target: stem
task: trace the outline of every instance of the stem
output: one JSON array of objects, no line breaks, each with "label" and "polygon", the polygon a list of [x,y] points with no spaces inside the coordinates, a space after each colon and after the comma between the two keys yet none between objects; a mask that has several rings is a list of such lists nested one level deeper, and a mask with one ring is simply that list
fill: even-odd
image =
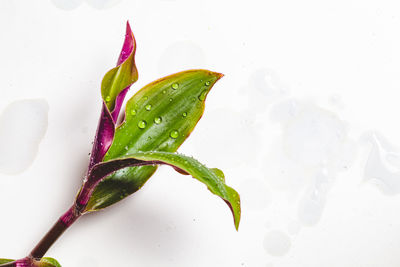
[{"label": "stem", "polygon": [[31,252],[29,257],[39,261],[45,254],[48,250],[63,233],[82,215],[82,208],[78,207],[75,203],[65,214],[61,216],[55,224],[39,242],[36,246]]},{"label": "stem", "polygon": [[29,256],[25,258],[4,264],[0,264],[0,267],[18,267],[37,266],[33,263],[41,261],[41,259],[49,249],[64,232],[82,215],[82,211],[84,210],[84,206],[78,205],[75,202],[74,205],[64,213],[47,233],[39,242],[36,246],[31,252]]}]

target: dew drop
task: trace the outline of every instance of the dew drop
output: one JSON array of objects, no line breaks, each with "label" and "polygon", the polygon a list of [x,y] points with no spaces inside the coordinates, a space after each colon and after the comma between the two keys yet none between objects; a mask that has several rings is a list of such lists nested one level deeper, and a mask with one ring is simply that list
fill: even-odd
[{"label": "dew drop", "polygon": [[160,117],[156,117],[155,119],[154,117],[154,121],[156,124],[160,124],[162,122],[162,118]]},{"label": "dew drop", "polygon": [[173,130],[172,132],[171,130],[170,137],[176,139],[179,135],[179,134],[177,130]]},{"label": "dew drop", "polygon": [[163,90],[163,94],[166,94],[166,90]]},{"label": "dew drop", "polygon": [[174,99],[170,98],[169,101],[172,102],[173,100]]},{"label": "dew drop", "polygon": [[105,98],[106,102],[108,102],[112,99],[110,98],[112,97],[108,96]]},{"label": "dew drop", "polygon": [[209,81],[208,81],[204,84],[207,86],[208,86],[212,83]]},{"label": "dew drop", "polygon": [[140,129],[144,129],[147,125],[147,122],[144,120],[142,120],[138,122],[138,126]]},{"label": "dew drop", "polygon": [[136,110],[134,109],[131,110],[131,115],[134,116],[136,115]]},{"label": "dew drop", "polygon": [[200,94],[198,98],[200,101],[204,101],[206,97],[207,93],[207,90],[203,90],[201,94]]},{"label": "dew drop", "polygon": [[145,109],[148,111],[150,111],[152,107],[152,106],[153,105],[149,104],[145,106]]},{"label": "dew drop", "polygon": [[187,115],[187,112],[185,112],[181,115],[184,117],[188,116]]},{"label": "dew drop", "polygon": [[171,88],[172,86],[172,89],[177,90],[179,88],[179,84],[177,83],[173,83],[175,84],[172,84]]}]

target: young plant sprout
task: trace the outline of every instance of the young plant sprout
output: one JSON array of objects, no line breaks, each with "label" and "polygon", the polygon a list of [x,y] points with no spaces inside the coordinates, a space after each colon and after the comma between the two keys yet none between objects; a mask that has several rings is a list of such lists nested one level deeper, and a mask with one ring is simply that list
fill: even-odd
[{"label": "young plant sprout", "polygon": [[241,211],[239,194],[233,189],[225,184],[224,174],[221,170],[214,168],[208,168],[193,158],[175,152],[190,134],[203,114],[206,97],[212,87],[223,75],[218,73],[200,69],[180,72],[157,80],[147,85],[136,93],[127,103],[124,114],[119,115],[124,98],[132,84],[138,80],[138,74],[134,59],[136,44],[129,23],[127,23],[125,40],[118,61],[117,66],[106,73],[101,84],[102,108],[97,130],[94,141],[88,168],[81,187],[71,208],[66,211],[30,253],[27,257],[18,260],[0,259],[0,266],[28,267],[33,266],[48,267],[61,266],[55,259],[44,257],[47,251],[60,236],[67,229],[81,216],[107,207],[123,199],[139,190],[157,169],[157,165],[169,165],[182,174],[190,175],[206,185],[210,191],[224,200],[233,213],[235,228],[238,229]]}]

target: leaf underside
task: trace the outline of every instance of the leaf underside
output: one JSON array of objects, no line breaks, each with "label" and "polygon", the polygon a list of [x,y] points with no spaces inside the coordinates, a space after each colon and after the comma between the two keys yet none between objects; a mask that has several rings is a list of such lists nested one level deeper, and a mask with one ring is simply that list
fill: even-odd
[{"label": "leaf underside", "polygon": [[115,159],[95,165],[91,174],[88,179],[89,183],[95,184],[106,175],[116,170],[130,166],[150,165],[163,164],[169,165],[191,175],[196,179],[205,184],[212,193],[222,198],[230,208],[232,212],[236,229],[238,229],[241,214],[239,194],[232,188],[226,185],[224,175],[221,170],[214,168],[210,169],[193,158],[180,154],[165,152],[157,152],[152,151],[148,152],[140,152],[134,153]]},{"label": "leaf underside", "polygon": [[[128,101],[125,113],[125,121],[116,129],[114,140],[103,161],[107,161],[141,151],[158,151],[175,152],[178,148],[187,138],[203,114],[206,96],[216,81],[221,78],[222,74],[217,73],[206,70],[190,70],[171,75],[151,83],[140,90]],[[89,201],[86,211],[93,211],[104,208],[121,200],[140,189],[156,170],[157,166],[143,166],[126,168],[116,172],[105,179],[98,185]]]}]

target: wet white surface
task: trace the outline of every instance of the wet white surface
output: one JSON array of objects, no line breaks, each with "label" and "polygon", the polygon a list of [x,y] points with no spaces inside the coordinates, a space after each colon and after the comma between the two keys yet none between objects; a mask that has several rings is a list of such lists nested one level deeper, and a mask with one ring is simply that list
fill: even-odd
[{"label": "wet white surface", "polygon": [[[329,3],[318,1],[256,1],[244,2],[204,0],[200,5],[191,0],[115,1],[67,1],[53,0],[39,5],[33,1],[1,0],[0,5],[2,96],[0,100],[0,111],[5,112],[9,104],[22,99],[45,98],[49,105],[48,128],[40,144],[37,137],[30,143],[30,134],[40,135],[39,129],[27,132],[9,131],[7,137],[25,139],[20,148],[38,152],[24,166],[3,155],[0,159],[10,161],[2,165],[13,170],[25,170],[13,175],[0,172],[0,207],[10,220],[3,220],[0,229],[1,236],[0,257],[23,257],[70,204],[78,189],[85,168],[100,109],[100,81],[105,72],[115,64],[123,40],[125,21],[129,19],[136,36],[139,79],[132,92],[160,76],[189,68],[206,68],[226,74],[208,96],[205,115],[180,151],[193,156],[209,166],[223,169],[227,182],[241,193],[243,204],[242,222],[238,234],[234,229],[230,212],[223,201],[211,195],[203,185],[168,168],[161,168],[139,193],[107,210],[79,220],[48,252],[66,266],[126,266],[289,267],[293,266],[322,267],[399,267],[400,226],[400,128],[397,122],[399,92],[400,26],[398,1],[337,1]],[[31,125],[33,112],[24,115]],[[27,144],[35,144],[36,150],[29,148]],[[10,149],[10,155],[22,156]]]},{"label": "wet white surface", "polygon": [[387,195],[395,195],[400,193],[400,152],[399,148],[392,144],[383,136],[377,132],[367,132],[362,137],[362,141],[366,142],[370,145],[370,150],[365,164],[364,173],[364,181],[374,183],[381,191],[383,193]]},{"label": "wet white surface", "polygon": [[20,173],[27,169],[32,163],[36,156],[40,143],[46,132],[48,120],[48,110],[49,108],[46,100],[42,99],[28,99],[26,100],[20,100],[9,104],[0,115],[0,148],[1,152],[0,157],[0,172],[7,174],[15,174]]},{"label": "wet white surface", "polygon": [[273,256],[283,256],[288,253],[289,250],[291,246],[291,242],[289,236],[283,232],[281,231],[276,230],[272,230],[265,235],[263,244],[264,246],[265,251],[269,254]]},{"label": "wet white surface", "polygon": [[78,7],[83,3],[87,3],[90,6],[97,9],[106,9],[114,6],[123,0],[52,0],[53,4],[58,8],[62,9],[63,10],[72,10]]}]

